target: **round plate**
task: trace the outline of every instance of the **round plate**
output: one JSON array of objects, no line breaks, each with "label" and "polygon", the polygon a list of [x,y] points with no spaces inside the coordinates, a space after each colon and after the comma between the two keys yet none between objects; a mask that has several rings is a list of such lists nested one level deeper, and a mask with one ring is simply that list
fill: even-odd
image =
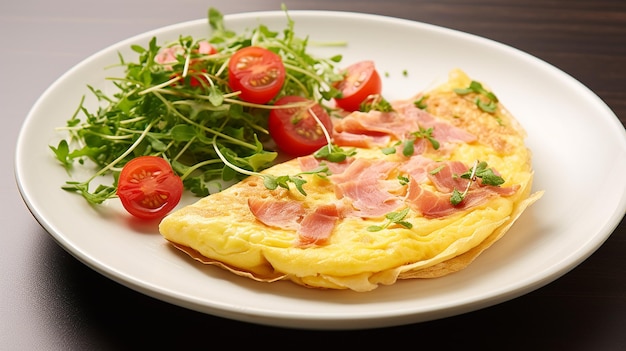
[{"label": "round plate", "polygon": [[[607,239],[626,211],[626,134],[618,119],[598,97],[573,78],[543,61],[505,45],[472,35],[422,23],[379,16],[345,12],[291,11],[297,37],[310,36],[311,42],[347,42],[345,46],[309,46],[316,55],[327,57],[342,53],[344,64],[366,59],[374,60],[383,77],[384,94],[388,100],[407,98],[445,78],[452,68],[461,68],[473,78],[486,83],[525,127],[536,173],[534,188],[545,190],[545,195],[525,213],[507,234],[465,270],[442,278],[404,281],[366,293],[307,289],[288,282],[260,283],[233,275],[218,268],[199,264],[169,246],[158,232],[156,223],[142,223],[132,220],[115,199],[96,207],[89,206],[82,197],[61,190],[69,176],[52,155],[49,145],[56,145],[63,136],[57,129],[71,117],[83,95],[90,96],[87,84],[111,92],[112,87],[104,79],[122,72],[104,68],[118,62],[118,51],[128,60],[134,58],[130,44],[146,46],[154,35],[160,44],[177,40],[180,35],[191,35],[198,39],[209,36],[210,30],[205,19],[169,26],[131,38],[96,53],[59,78],[39,99],[28,116],[19,135],[15,165],[18,185],[25,202],[35,217],[62,247],[93,269],[118,282],[147,295],[187,308],[218,316],[249,322],[277,326],[317,329],[346,329],[390,326],[430,320],[467,312],[502,302],[539,288],[564,274],[588,257]],[[287,27],[284,11],[225,15],[226,27],[239,32],[262,23],[279,32]],[[187,196],[179,206],[195,201]],[[76,179],[86,179],[86,174],[77,174]],[[96,105],[89,99],[87,107]]]}]

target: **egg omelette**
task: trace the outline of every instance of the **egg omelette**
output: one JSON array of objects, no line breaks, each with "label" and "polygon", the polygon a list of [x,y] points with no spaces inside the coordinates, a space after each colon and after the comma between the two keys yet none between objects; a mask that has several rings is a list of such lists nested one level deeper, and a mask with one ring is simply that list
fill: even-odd
[{"label": "egg omelette", "polygon": [[261,176],[251,176],[224,190],[201,199],[166,216],[158,229],[166,240],[198,261],[218,266],[241,276],[264,282],[288,280],[306,287],[325,289],[347,289],[364,292],[405,279],[441,277],[465,268],[479,255],[505,234],[526,208],[542,196],[543,191],[532,192],[533,171],[530,151],[525,144],[525,131],[492,92],[460,70],[451,70],[447,82],[407,100],[391,102],[392,111],[355,112],[335,120],[332,133],[333,145],[352,151],[344,161],[333,162],[311,155],[297,158],[275,165],[261,173],[275,176],[290,175],[302,180],[301,191],[292,186],[268,190]]}]

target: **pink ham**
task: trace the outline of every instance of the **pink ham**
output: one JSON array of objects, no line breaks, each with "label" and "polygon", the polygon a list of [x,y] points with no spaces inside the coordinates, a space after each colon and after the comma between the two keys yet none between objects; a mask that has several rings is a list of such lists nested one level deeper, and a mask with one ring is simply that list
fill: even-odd
[{"label": "pink ham", "polygon": [[369,135],[360,133],[353,133],[343,131],[345,132],[333,132],[333,143],[338,146],[345,147],[355,147],[364,148],[383,147],[387,145],[391,139],[389,135],[381,134],[373,134]]},{"label": "pink ham", "polygon": [[333,174],[330,178],[335,184],[340,184],[347,181],[357,180],[363,181],[367,179],[373,179],[377,180],[386,178],[391,171],[397,166],[397,163],[381,160],[377,160],[358,158],[353,160],[343,172],[337,174]]},{"label": "pink ham", "polygon": [[277,200],[254,198],[248,198],[248,205],[253,215],[264,224],[268,226],[289,230],[295,230],[298,235],[298,246],[304,246],[322,244],[328,241],[334,229],[336,221],[340,218],[340,212],[335,204],[329,204],[320,206],[312,210],[305,210],[301,202],[294,200]]},{"label": "pink ham", "polygon": [[337,207],[333,204],[318,206],[316,209],[306,215],[302,220],[299,228],[297,232],[299,237],[298,242],[298,246],[321,245],[328,241],[334,229],[336,222],[340,217]]},{"label": "pink ham", "polygon": [[[471,190],[467,193],[459,204],[453,205],[450,201],[452,195],[452,191],[444,193],[437,193],[423,189],[417,181],[411,179],[406,195],[405,202],[414,210],[427,218],[440,218],[483,204],[492,196],[511,196],[519,189],[519,185],[509,187],[487,186],[479,186],[476,181],[470,188]],[[456,188],[460,192],[464,192],[465,188]]]},{"label": "pink ham", "polygon": [[418,183],[422,183],[428,179],[428,172],[434,168],[430,166],[435,162],[430,159],[421,155],[417,155],[410,158],[399,166],[399,170],[407,174]]},{"label": "pink ham", "polygon": [[300,222],[305,214],[305,210],[301,202],[284,200],[280,201],[272,200],[267,200],[259,198],[254,198],[250,197],[248,200],[248,206],[255,217],[264,224],[270,226],[285,229],[298,229],[300,226]]},{"label": "pink ham", "polygon": [[350,114],[342,119],[334,123],[334,131],[337,133],[345,132],[355,134],[372,135],[374,136],[389,135],[398,140],[404,139],[408,133],[419,130],[419,126],[416,119],[408,118],[404,115],[393,112],[389,112],[371,111],[366,113],[357,111]]},{"label": "pink ham", "polygon": [[[408,120],[414,121],[418,126],[424,129],[433,128],[433,136],[439,143],[456,142],[470,143],[476,141],[477,137],[463,129],[455,126],[443,120],[439,120],[427,112],[417,107],[411,102],[394,103],[394,109],[404,116]],[[410,132],[418,131],[415,129]]]},{"label": "pink ham", "polygon": [[382,136],[388,136],[396,140],[404,140],[412,133],[424,129],[433,128],[433,136],[439,143],[454,142],[462,142],[469,143],[477,140],[476,136],[443,120],[439,120],[425,111],[416,107],[412,102],[403,102],[394,103],[394,112],[371,111],[366,113],[357,111],[350,114],[341,119],[334,121],[334,131],[337,144],[366,147],[373,145],[381,146],[383,141]]},{"label": "pink ham", "polygon": [[397,167],[397,163],[381,160],[357,159],[351,163],[343,173],[329,177],[335,184],[335,192],[338,199],[349,198],[356,211],[355,214],[362,217],[378,217],[393,211],[402,205],[402,200],[391,193],[395,190],[393,186],[400,187],[399,182],[395,181],[389,182],[387,179],[391,171]]},{"label": "pink ham", "polygon": [[[445,193],[452,193],[456,189],[461,192],[465,190],[470,180],[459,177],[463,174],[471,171],[472,168],[459,161],[449,161],[433,165],[431,171],[427,173],[428,178],[432,181],[438,191]],[[486,185],[482,184],[482,180],[479,178],[470,185],[470,189],[475,189],[480,188],[502,196],[509,196],[515,193],[518,187],[519,186],[505,187]],[[497,170],[493,170],[495,174],[498,174]],[[432,170],[438,170],[435,172]]]},{"label": "pink ham", "polygon": [[394,195],[383,185],[388,183],[382,183],[377,180],[370,179],[362,181],[350,181],[337,185],[337,191],[338,197],[345,197],[351,199],[353,207],[357,210],[353,213],[360,217],[366,218],[379,217],[396,210],[402,205],[402,200],[398,197]]},{"label": "pink ham", "polygon": [[468,171],[469,168],[463,163],[459,161],[449,161],[451,162],[436,163],[431,166],[431,170],[427,174],[428,178],[433,182],[438,191],[446,193],[452,193],[454,189],[462,191],[466,188],[469,181],[469,179],[460,178],[460,175]]}]

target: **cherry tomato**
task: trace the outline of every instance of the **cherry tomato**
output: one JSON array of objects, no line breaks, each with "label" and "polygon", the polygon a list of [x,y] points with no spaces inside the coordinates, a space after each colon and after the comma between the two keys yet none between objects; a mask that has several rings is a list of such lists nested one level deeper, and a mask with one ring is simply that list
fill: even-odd
[{"label": "cherry tomato", "polygon": [[169,163],[164,158],[153,156],[140,156],[129,161],[123,168],[119,176],[117,193],[125,209],[132,215],[142,219],[156,219],[164,216],[174,208],[179,202],[181,198],[183,190],[183,183],[179,176],[175,174]]},{"label": "cherry tomato", "polygon": [[359,109],[359,105],[371,95],[380,94],[382,90],[382,84],[380,76],[375,68],[373,61],[361,61],[348,66],[345,70],[345,78],[335,86],[342,92],[342,96],[335,99],[337,106],[347,111],[355,111]]},{"label": "cherry tomato", "polygon": [[230,60],[228,68],[229,85],[233,91],[241,91],[240,98],[245,101],[258,104],[264,104],[270,101],[278,94],[281,89],[285,79],[285,68],[280,56],[269,50],[261,47],[251,46],[242,48],[233,54]]},{"label": "cherry tomato", "polygon": [[322,106],[315,102],[299,96],[285,96],[276,101],[275,105],[279,106],[297,103],[306,103],[299,106],[271,110],[268,121],[268,128],[270,135],[274,140],[279,148],[285,152],[293,156],[302,156],[310,154],[316,151],[328,143],[322,128],[311,114],[310,109],[321,122],[330,135],[332,136],[332,123],[329,116]]}]

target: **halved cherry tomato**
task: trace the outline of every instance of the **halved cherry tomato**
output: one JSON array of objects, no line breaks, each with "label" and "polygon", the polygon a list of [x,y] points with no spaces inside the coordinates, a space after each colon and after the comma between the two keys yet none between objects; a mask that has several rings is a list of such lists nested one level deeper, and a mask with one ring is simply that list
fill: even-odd
[{"label": "halved cherry tomato", "polygon": [[183,183],[179,176],[175,174],[169,163],[164,158],[153,156],[140,156],[129,161],[123,168],[119,176],[117,193],[125,209],[132,215],[142,219],[156,219],[164,216],[174,208],[179,202],[181,198],[183,190]]},{"label": "halved cherry tomato", "polygon": [[241,91],[240,98],[245,101],[260,104],[264,104],[270,101],[278,94],[281,89],[285,79],[285,68],[280,56],[269,50],[261,47],[251,46],[240,49],[231,56],[228,67],[229,85],[233,91]]},{"label": "halved cherry tomato", "polygon": [[285,152],[293,156],[301,156],[311,154],[327,144],[327,141],[323,129],[310,112],[311,110],[320,121],[332,137],[332,123],[329,116],[322,106],[315,102],[299,96],[285,96],[276,101],[275,105],[280,106],[299,103],[298,106],[276,109],[271,110],[268,121],[268,128],[270,135],[274,140],[279,148]]},{"label": "halved cherry tomato", "polygon": [[336,105],[341,108],[347,111],[355,111],[359,109],[359,105],[371,95],[380,94],[382,90],[382,84],[380,76],[375,68],[374,61],[361,61],[348,66],[345,70],[345,78],[335,86],[342,92],[342,96],[335,99]]}]

